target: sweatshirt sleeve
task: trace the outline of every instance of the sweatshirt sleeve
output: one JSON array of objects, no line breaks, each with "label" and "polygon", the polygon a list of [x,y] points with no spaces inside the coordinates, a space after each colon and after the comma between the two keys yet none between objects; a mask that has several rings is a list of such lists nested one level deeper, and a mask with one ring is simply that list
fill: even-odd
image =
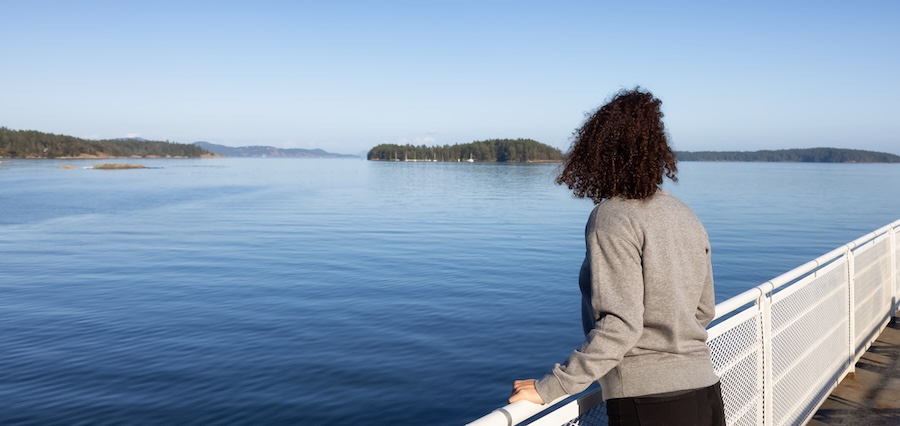
[{"label": "sweatshirt sleeve", "polygon": [[696,317],[699,323],[706,327],[711,323],[715,316],[715,299],[713,279],[713,274],[711,260],[711,255],[709,245],[707,242],[706,252],[707,272],[703,285],[704,286],[700,301],[697,308]]},{"label": "sweatshirt sleeve", "polygon": [[640,242],[621,237],[592,225],[586,232],[587,255],[590,261],[590,281],[592,293],[592,304],[597,320],[595,327],[587,335],[581,347],[573,352],[563,364],[556,364],[551,371],[536,383],[536,389],[544,401],[548,403],[564,395],[578,393],[603,376],[619,363],[630,349],[636,345],[643,331],[644,292]]}]

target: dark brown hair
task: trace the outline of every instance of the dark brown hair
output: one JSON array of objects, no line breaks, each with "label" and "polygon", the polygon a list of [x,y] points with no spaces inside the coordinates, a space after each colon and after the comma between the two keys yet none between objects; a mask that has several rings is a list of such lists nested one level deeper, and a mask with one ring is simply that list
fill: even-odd
[{"label": "dark brown hair", "polygon": [[567,185],[577,198],[589,198],[598,203],[605,199],[617,196],[632,199],[644,199],[654,194],[663,181],[663,175],[677,182],[676,156],[669,146],[660,108],[662,102],[649,92],[639,88],[631,90],[622,90],[590,116],[582,126],[573,133],[573,141],[556,182]]}]

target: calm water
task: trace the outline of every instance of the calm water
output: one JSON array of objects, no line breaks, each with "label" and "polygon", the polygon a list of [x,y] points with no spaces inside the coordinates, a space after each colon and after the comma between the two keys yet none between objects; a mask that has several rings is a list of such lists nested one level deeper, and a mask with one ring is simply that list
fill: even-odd
[{"label": "calm water", "polygon": [[[378,163],[350,160],[218,159],[143,161],[151,169],[106,171],[80,169],[96,162],[4,160],[0,167],[0,402],[0,424],[463,424],[504,403],[513,379],[540,375],[581,341],[576,278],[583,254],[583,225],[593,204],[575,199],[551,181],[557,165]],[[680,184],[665,186],[695,209],[711,234],[719,302],[763,282],[900,217],[900,165],[681,163]]]}]

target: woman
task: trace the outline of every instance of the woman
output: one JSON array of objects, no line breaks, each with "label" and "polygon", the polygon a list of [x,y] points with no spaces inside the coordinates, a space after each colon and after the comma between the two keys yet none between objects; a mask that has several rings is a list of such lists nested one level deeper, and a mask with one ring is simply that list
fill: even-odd
[{"label": "woman", "polygon": [[540,404],[584,390],[594,381],[600,382],[611,425],[663,424],[668,425],[725,425],[719,380],[711,364],[705,328],[714,317],[715,305],[709,241],[703,225],[687,206],[660,188],[664,175],[676,182],[676,158],[667,141],[660,100],[639,88],[618,93],[613,99],[596,111],[574,135],[574,141],[556,183],[567,185],[578,198],[590,198],[597,204],[587,223],[585,233],[587,253],[579,275],[585,341],[563,364],[557,364],[542,379],[515,381],[510,403],[523,399]]}]

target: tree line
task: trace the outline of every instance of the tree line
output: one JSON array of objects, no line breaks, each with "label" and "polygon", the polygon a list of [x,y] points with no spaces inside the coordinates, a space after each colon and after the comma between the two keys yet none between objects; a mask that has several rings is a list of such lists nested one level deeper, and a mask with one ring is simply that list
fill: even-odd
[{"label": "tree line", "polygon": [[700,151],[696,152],[678,151],[676,155],[679,161],[722,161],[745,162],[809,162],[832,163],[900,163],[900,156],[888,153],[860,150],[832,148],[811,148],[809,149],[798,149],[747,151]]},{"label": "tree line", "polygon": [[367,160],[380,161],[442,161],[453,162],[464,161],[487,162],[541,162],[562,161],[563,155],[559,149],[530,139],[492,139],[483,141],[475,141],[470,143],[438,146],[414,145],[381,144],[371,148],[367,155]]},{"label": "tree line", "polygon": [[194,158],[212,154],[196,145],[175,143],[166,141],[150,141],[131,139],[91,140],[30,130],[14,130],[4,127],[0,127],[0,157],[11,158],[70,158],[82,156],[115,157],[181,157]]}]

